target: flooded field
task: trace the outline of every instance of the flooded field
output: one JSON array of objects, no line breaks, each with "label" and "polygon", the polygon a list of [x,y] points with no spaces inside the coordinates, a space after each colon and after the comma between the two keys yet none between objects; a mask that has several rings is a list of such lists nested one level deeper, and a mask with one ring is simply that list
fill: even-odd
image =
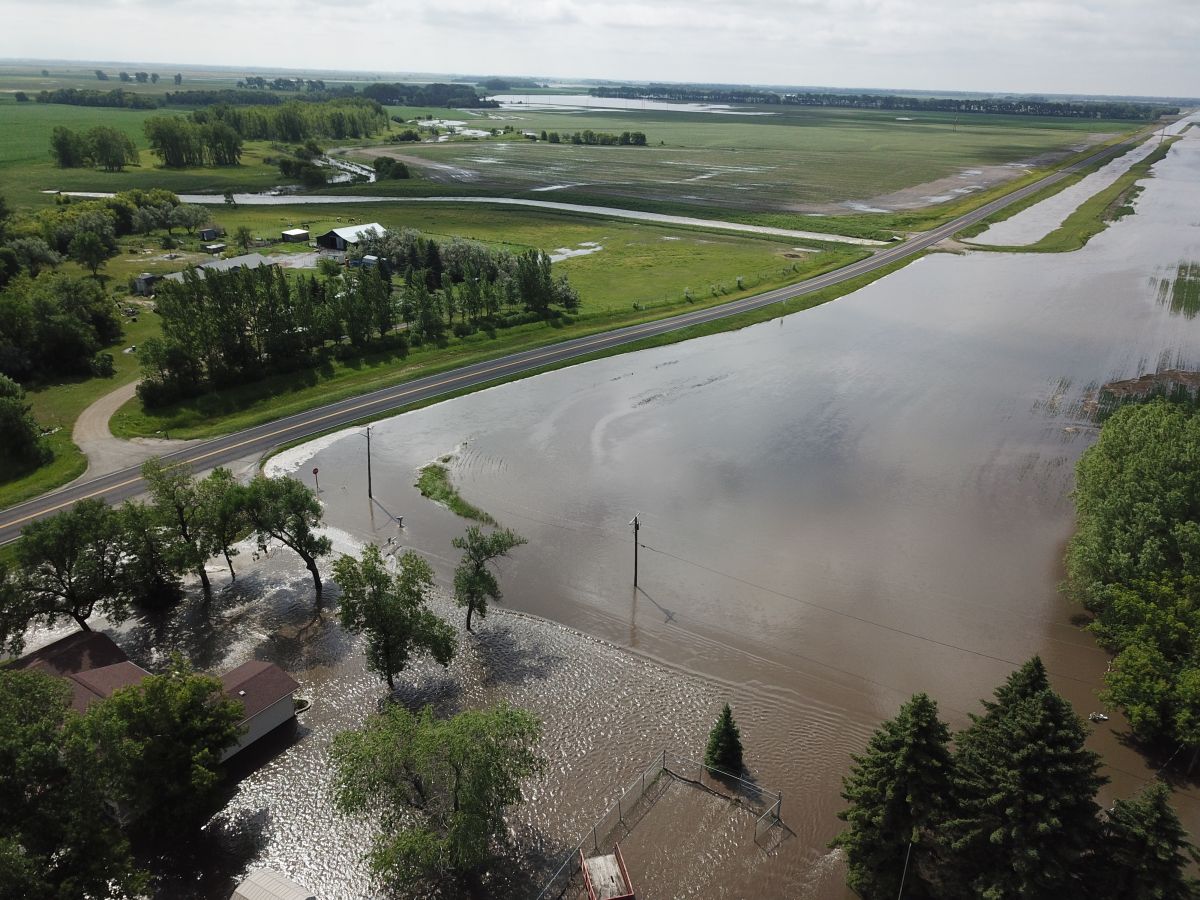
[{"label": "flooded field", "polygon": [[[445,454],[463,496],[530,539],[502,569],[507,604],[660,659],[685,675],[644,684],[578,668],[587,696],[607,699],[612,726],[565,782],[574,796],[561,808],[596,808],[623,772],[635,772],[666,734],[693,741],[709,725],[708,691],[720,691],[735,707],[755,777],[785,794],[784,818],[796,837],[750,880],[732,868],[725,888],[728,896],[842,896],[836,861],[824,848],[838,829],[839,778],[872,729],[914,691],[929,691],[955,728],[1021,660],[1040,652],[1056,686],[1084,715],[1095,708],[1106,657],[1071,619],[1076,612],[1057,592],[1063,546],[1072,529],[1072,465],[1096,435],[1084,403],[1100,385],[1162,369],[1200,366],[1200,324],[1159,301],[1157,283],[1200,255],[1200,138],[1188,131],[1147,182],[1137,210],[1072,255],[934,255],[833,304],[742,331],[583,365],[461,398],[377,424],[373,432],[375,504],[366,500],[365,441],[354,433],[326,438],[278,457],[272,468],[305,473],[319,465],[327,519],[357,540],[395,541],[428,554],[444,584],[455,562],[449,542],[466,524],[412,489],[418,467]],[[1103,800],[1136,792],[1157,768],[1121,741],[1124,726],[1116,713],[1090,739],[1109,767]],[[1191,786],[1182,784],[1175,801],[1188,827],[1200,831],[1200,806]],[[629,520],[641,513],[639,589],[632,587],[633,546]],[[550,706],[582,723],[587,713],[573,701]],[[330,675],[359,663],[352,657],[330,663]],[[674,698],[668,691],[695,684],[698,695]]]},{"label": "flooded field", "polygon": [[[1024,246],[1035,243],[1059,227],[1074,210],[1089,198],[1111,185],[1133,165],[1151,154],[1158,146],[1160,137],[1153,137],[1051,197],[1003,221],[993,225],[979,235],[971,239],[972,243],[996,246]],[[1188,117],[1164,129],[1163,136],[1180,134],[1191,122],[1193,118]]]}]

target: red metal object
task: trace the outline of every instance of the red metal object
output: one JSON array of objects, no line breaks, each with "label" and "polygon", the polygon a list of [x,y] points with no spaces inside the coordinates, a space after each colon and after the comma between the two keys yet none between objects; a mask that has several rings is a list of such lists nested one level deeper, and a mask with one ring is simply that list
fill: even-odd
[{"label": "red metal object", "polygon": [[587,864],[588,861],[580,848],[580,862],[585,886],[590,900],[636,900],[634,889],[620,849],[619,844],[615,844],[612,855],[615,859],[622,881],[620,888],[625,892],[617,893],[604,890],[603,886],[593,885],[589,868]]}]

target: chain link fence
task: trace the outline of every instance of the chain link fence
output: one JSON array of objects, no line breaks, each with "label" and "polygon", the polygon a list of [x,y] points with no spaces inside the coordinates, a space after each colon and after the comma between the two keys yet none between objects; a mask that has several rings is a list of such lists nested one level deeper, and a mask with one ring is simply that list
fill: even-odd
[{"label": "chain link fence", "polygon": [[537,900],[558,900],[567,893],[573,882],[582,883],[579,869],[580,851],[585,855],[599,853],[620,826],[630,827],[627,819],[650,789],[657,785],[664,775],[700,785],[756,812],[753,840],[761,845],[763,838],[781,822],[782,793],[768,791],[748,779],[719,771],[699,761],[673,755],[663,749],[601,815],[566,854],[554,873],[533,898]]}]

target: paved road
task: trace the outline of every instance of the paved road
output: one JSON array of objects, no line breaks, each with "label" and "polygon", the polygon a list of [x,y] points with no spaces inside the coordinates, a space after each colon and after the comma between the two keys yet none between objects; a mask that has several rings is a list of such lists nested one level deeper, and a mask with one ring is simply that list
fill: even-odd
[{"label": "paved road", "polygon": [[[167,461],[187,463],[201,470],[266,452],[279,445],[352,423],[357,420],[494,381],[700,324],[715,321],[837,285],[914,256],[993,213],[1067,177],[1071,173],[1144,138],[1140,136],[1097,153],[1069,167],[981,207],[945,225],[874,253],[871,257],[835,271],[802,282],[718,306],[519,353],[393,386],[187,447],[162,457]],[[24,524],[63,509],[84,498],[97,497],[115,503],[142,493],[143,487],[137,466],[79,482],[0,512],[0,545],[15,540]]]}]

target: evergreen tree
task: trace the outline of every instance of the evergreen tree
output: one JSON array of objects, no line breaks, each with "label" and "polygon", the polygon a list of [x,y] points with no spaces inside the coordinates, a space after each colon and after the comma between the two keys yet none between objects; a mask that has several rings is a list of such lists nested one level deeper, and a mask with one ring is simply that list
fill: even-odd
[{"label": "evergreen tree", "polygon": [[743,750],[740,738],[740,732],[734,721],[729,703],[725,703],[721,712],[709,735],[704,761],[706,765],[719,771],[734,775],[740,775],[744,767],[743,760]]},{"label": "evergreen tree", "polygon": [[1200,882],[1186,874],[1189,864],[1200,862],[1200,857],[1168,801],[1170,790],[1163,782],[1156,782],[1132,800],[1116,800],[1104,827],[1103,856],[1105,862],[1103,892],[1127,900],[1189,900],[1200,896]]},{"label": "evergreen tree", "polygon": [[844,779],[842,796],[850,805],[838,815],[849,825],[832,843],[847,852],[849,885],[865,898],[895,898],[903,885],[905,897],[932,896],[925,878],[932,870],[931,857],[935,849],[934,834],[950,789],[949,728],[939,720],[936,703],[922,692],[903,705],[895,719],[883,723],[873,735],[864,754],[854,757],[855,765]]},{"label": "evergreen tree", "polygon": [[941,831],[951,861],[943,875],[955,897],[1058,899],[1065,896],[1082,896],[1082,874],[1099,837],[1098,808],[1093,798],[1099,786],[1107,780],[1099,774],[1099,756],[1083,747],[1087,729],[1066,700],[1045,686],[1045,671],[1036,657],[1011,676],[982,716],[958,736],[952,776],[952,807]]}]

